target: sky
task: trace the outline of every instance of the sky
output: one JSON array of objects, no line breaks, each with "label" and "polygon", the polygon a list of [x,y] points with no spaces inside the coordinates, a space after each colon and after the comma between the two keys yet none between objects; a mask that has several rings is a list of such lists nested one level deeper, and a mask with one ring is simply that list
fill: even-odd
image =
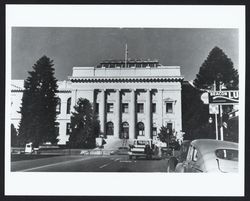
[{"label": "sky", "polygon": [[207,57],[210,51],[216,46],[222,49],[227,56],[232,60],[236,69],[238,69],[239,57],[238,52],[239,38],[237,29],[205,29],[197,28],[193,29],[189,28],[112,28],[70,28],[48,27],[13,27],[12,31],[11,46],[12,50],[11,55],[12,58],[11,63],[11,79],[26,79],[28,76],[28,71],[33,71],[32,66],[41,56],[46,55],[54,61],[55,75],[56,79],[61,80],[67,80],[72,74],[72,68],[75,66],[87,67],[85,66],[95,66],[103,60],[110,59],[124,59],[125,55],[125,46],[127,43],[128,49],[128,57],[131,59],[156,59],[164,66],[181,66],[181,73],[185,80],[193,80],[198,72],[200,67]]}]

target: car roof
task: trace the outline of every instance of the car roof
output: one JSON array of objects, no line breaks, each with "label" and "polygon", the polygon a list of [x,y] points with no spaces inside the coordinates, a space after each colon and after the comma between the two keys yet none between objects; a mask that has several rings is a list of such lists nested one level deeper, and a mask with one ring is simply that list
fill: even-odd
[{"label": "car roof", "polygon": [[196,139],[198,140],[194,140],[190,143],[194,146],[203,154],[209,153],[215,150],[220,149],[233,149],[237,150],[238,148],[238,143],[231,142],[227,141],[223,141],[210,139]]}]

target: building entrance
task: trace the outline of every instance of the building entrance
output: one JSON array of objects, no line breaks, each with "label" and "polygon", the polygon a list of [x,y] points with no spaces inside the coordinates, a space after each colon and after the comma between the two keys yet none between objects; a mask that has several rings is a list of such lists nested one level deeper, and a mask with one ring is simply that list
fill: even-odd
[{"label": "building entrance", "polygon": [[120,138],[123,139],[128,139],[129,137],[129,126],[128,122],[123,122],[122,125],[121,129],[121,133]]}]

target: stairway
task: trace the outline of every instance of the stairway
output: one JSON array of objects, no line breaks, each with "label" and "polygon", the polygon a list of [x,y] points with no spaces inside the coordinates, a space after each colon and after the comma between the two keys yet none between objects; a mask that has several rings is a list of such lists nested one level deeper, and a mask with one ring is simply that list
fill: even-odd
[{"label": "stairway", "polygon": [[132,140],[127,139],[125,142],[123,139],[113,138],[107,138],[106,140],[105,138],[106,144],[104,146],[104,150],[116,150],[120,147],[124,147],[123,146],[127,147],[130,145],[128,144],[132,142]]}]

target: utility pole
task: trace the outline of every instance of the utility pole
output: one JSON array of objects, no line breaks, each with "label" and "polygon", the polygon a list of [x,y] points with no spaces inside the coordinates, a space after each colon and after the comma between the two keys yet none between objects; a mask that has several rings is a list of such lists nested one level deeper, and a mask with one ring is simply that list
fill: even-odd
[{"label": "utility pole", "polygon": [[[215,124],[216,136],[216,140],[218,140],[219,139],[218,134],[218,126],[217,113],[215,113]],[[216,81],[214,81],[214,91],[216,91]]]}]

